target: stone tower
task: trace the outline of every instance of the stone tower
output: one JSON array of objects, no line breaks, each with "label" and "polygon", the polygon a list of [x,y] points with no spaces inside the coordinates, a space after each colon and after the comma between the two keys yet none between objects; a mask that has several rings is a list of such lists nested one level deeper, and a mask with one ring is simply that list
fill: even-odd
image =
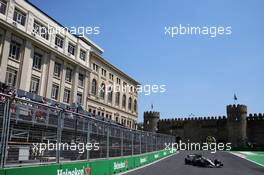
[{"label": "stone tower", "polygon": [[144,124],[143,122],[144,131],[155,132],[157,131],[158,123],[158,122],[160,118],[160,113],[158,112],[150,111],[146,111],[148,112],[144,112]]},{"label": "stone tower", "polygon": [[247,135],[247,106],[243,105],[228,105],[227,108],[227,119],[228,137],[228,142],[231,142],[233,147],[245,146],[246,145]]}]

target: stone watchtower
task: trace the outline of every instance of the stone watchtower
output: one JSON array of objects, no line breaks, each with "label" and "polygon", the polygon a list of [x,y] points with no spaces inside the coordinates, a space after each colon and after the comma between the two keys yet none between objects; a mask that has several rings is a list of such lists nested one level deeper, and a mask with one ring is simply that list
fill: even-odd
[{"label": "stone watchtower", "polygon": [[144,112],[144,124],[143,122],[144,131],[155,132],[157,131],[158,123],[158,122],[160,118],[160,113],[158,112],[150,111],[146,111],[148,112]]},{"label": "stone watchtower", "polygon": [[247,135],[247,106],[243,105],[228,105],[227,108],[227,119],[228,137],[228,142],[231,142],[233,147],[244,146],[246,145]]}]

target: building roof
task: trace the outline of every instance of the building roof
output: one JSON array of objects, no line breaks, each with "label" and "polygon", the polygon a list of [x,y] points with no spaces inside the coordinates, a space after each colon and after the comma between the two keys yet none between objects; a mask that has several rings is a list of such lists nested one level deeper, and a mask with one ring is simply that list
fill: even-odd
[{"label": "building roof", "polygon": [[140,85],[140,83],[134,79],[132,78],[128,75],[113,65],[105,59],[101,56],[103,55],[100,55],[95,52],[91,52],[91,56],[92,55],[96,56],[99,60],[105,64],[106,64],[118,73],[134,83],[134,84],[139,85]]}]

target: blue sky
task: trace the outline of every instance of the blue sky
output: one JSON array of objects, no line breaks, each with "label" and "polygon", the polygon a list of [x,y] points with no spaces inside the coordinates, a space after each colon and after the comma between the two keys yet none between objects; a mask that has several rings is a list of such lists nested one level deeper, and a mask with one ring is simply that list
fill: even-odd
[{"label": "blue sky", "polygon": [[[141,94],[139,101],[139,118],[142,119],[143,111],[148,110],[153,102],[154,109],[161,112],[162,118],[171,118],[187,116],[192,113],[197,116],[210,116],[225,115],[225,106],[233,102],[233,93],[237,94],[238,102],[248,105],[249,112],[264,113],[264,17],[264,0],[246,0],[242,1],[236,0],[184,0],[99,0],[93,1],[87,0],[64,1],[60,0],[30,0],[36,5],[65,26],[100,26],[100,35],[88,36],[105,50],[104,57],[119,68],[143,84],[165,84],[167,91],[162,94],[154,94],[147,96]],[[194,26],[232,26],[232,35],[213,38],[206,36],[181,36],[173,39],[163,34],[165,26],[177,26],[180,24]]]}]

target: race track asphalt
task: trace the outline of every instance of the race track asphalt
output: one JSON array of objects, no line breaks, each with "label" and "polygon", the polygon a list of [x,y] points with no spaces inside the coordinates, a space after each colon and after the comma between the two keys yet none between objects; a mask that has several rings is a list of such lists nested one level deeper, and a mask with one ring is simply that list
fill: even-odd
[{"label": "race track asphalt", "polygon": [[[264,175],[264,168],[258,165],[246,160],[231,154],[227,152],[218,152],[214,154],[207,152],[196,152],[184,151],[170,157],[148,166],[125,174],[128,175]],[[191,153],[201,153],[205,156],[209,158],[215,159],[216,158],[222,161],[224,165],[222,168],[203,168],[190,165],[185,165],[184,160],[187,154]]]}]

